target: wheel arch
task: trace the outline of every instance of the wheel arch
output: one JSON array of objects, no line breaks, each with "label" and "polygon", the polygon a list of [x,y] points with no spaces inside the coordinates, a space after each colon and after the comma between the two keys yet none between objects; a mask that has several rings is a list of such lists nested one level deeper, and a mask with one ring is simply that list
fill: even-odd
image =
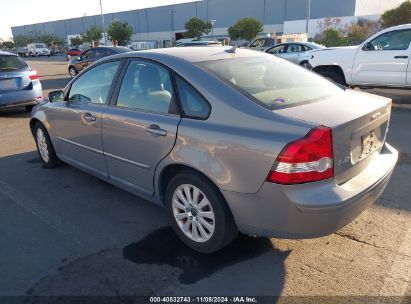
[{"label": "wheel arch", "polygon": [[347,84],[347,78],[345,74],[343,69],[338,65],[319,65],[314,68],[313,71],[319,74],[321,74],[321,71],[335,72],[339,74],[343,79],[345,84]]},{"label": "wheel arch", "polygon": [[[220,191],[219,187],[206,175],[199,170],[189,165],[185,164],[170,164],[165,166],[158,175],[157,186],[158,195],[163,205],[165,204],[165,194],[167,186],[171,179],[176,175],[181,172],[186,171],[194,173],[200,175],[219,191]],[[224,198],[222,194],[220,195]]]}]

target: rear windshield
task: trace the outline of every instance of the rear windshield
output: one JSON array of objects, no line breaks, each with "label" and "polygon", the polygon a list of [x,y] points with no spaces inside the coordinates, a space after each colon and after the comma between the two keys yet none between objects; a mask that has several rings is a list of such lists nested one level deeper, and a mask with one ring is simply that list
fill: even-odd
[{"label": "rear windshield", "polygon": [[46,47],[45,44],[35,44],[35,47],[38,48],[45,48]]},{"label": "rear windshield", "polygon": [[199,63],[200,66],[229,83],[256,102],[271,110],[283,107],[288,107],[307,102],[314,101],[338,92],[341,92],[341,88],[327,80],[297,65],[273,56],[267,56],[262,56],[237,58],[203,62]]},{"label": "rear windshield", "polygon": [[19,70],[24,68],[27,66],[19,57],[12,55],[0,55],[0,70]]}]

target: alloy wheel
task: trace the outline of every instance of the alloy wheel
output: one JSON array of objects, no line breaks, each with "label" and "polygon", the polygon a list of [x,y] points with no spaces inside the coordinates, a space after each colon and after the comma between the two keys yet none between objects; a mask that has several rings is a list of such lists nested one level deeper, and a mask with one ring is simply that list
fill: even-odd
[{"label": "alloy wheel", "polygon": [[36,134],[38,149],[41,156],[44,162],[47,163],[49,162],[49,152],[47,143],[46,138],[42,129],[40,128],[38,128]]},{"label": "alloy wheel", "polygon": [[200,189],[193,185],[189,184],[182,184],[174,192],[172,202],[173,215],[179,227],[184,234],[193,241],[202,243],[211,239],[215,229],[215,215],[209,200]]}]

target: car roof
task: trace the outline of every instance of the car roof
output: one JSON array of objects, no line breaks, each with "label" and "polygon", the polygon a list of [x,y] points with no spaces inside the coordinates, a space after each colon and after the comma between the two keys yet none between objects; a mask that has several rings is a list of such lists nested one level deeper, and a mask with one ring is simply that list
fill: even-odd
[{"label": "car roof", "polygon": [[253,51],[254,50],[236,48],[235,52],[227,52],[227,50],[233,49],[233,47],[219,46],[211,48],[206,47],[202,48],[197,47],[171,48],[154,49],[150,50],[138,51],[117,55],[121,57],[158,57],[158,55],[163,55],[165,56],[178,58],[193,63],[207,61],[219,60],[243,57],[251,57],[264,56],[266,53]]},{"label": "car roof", "polygon": [[0,49],[0,55],[9,55],[18,56],[16,54],[4,51],[1,51]]}]

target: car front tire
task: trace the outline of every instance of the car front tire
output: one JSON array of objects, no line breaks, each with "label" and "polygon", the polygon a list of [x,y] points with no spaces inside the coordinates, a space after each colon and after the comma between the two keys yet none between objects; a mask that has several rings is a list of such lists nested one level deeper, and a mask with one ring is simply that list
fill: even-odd
[{"label": "car front tire", "polygon": [[238,233],[238,229],[224,198],[218,188],[199,174],[191,171],[182,171],[172,178],[167,186],[165,197],[165,202],[168,215],[174,230],[182,241],[191,248],[202,253],[213,253],[225,247],[235,239]]},{"label": "car front tire", "polygon": [[56,154],[50,138],[46,129],[40,122],[35,124],[33,132],[35,139],[38,152],[41,160],[45,168],[54,168],[62,164],[61,163]]},{"label": "car front tire", "polygon": [[326,70],[324,71],[320,71],[319,74],[328,79],[338,84],[345,86],[346,84],[344,79],[342,75],[336,71],[332,71]]}]

